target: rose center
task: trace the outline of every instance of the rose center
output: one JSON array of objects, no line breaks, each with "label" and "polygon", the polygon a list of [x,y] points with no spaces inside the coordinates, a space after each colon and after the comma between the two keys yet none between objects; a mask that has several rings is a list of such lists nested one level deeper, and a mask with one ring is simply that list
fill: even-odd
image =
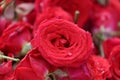
[{"label": "rose center", "polygon": [[60,48],[60,49],[63,48],[68,48],[69,46],[69,42],[65,37],[61,36],[58,37],[53,39],[52,38],[51,42],[54,46]]}]

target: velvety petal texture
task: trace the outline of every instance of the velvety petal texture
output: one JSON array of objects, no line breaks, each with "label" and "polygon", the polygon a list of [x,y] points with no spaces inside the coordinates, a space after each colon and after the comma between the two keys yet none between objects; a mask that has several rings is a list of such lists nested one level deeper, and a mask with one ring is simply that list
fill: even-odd
[{"label": "velvety petal texture", "polygon": [[39,26],[41,23],[54,18],[59,19],[63,19],[73,22],[72,16],[61,8],[62,7],[57,7],[51,8],[53,7],[48,7],[48,8],[41,13],[40,12],[37,16],[39,17],[37,17],[35,22],[34,25],[33,31],[34,35],[35,35],[39,27]]},{"label": "velvety petal texture", "polygon": [[46,8],[50,7],[54,7],[53,8],[57,6],[58,7],[60,7],[70,14],[71,14],[73,18],[74,20],[75,15],[75,11],[77,11],[77,9],[80,13],[78,17],[78,22],[77,22],[80,28],[81,27],[82,27],[87,20],[91,11],[92,5],[91,6],[91,1],[89,0],[84,1],[82,0],[68,0],[70,1],[66,0],[39,0],[35,1],[40,3],[39,4],[38,3],[36,9],[37,7],[37,12],[39,10],[43,11],[47,9]]},{"label": "velvety petal texture", "polygon": [[32,42],[33,47],[37,47],[41,53],[42,56],[50,63],[55,66],[68,66],[75,67],[79,66],[86,61],[90,54],[93,47],[92,39],[90,33],[85,31],[84,30],[80,28],[76,25],[71,22],[61,19],[52,19],[54,20],[50,20],[39,25],[39,29],[38,32]]},{"label": "velvety petal texture", "polygon": [[49,63],[48,63],[40,56],[39,52],[35,49],[31,51],[26,56],[19,64],[15,70],[13,80],[44,80],[46,78],[49,71],[50,66]]}]

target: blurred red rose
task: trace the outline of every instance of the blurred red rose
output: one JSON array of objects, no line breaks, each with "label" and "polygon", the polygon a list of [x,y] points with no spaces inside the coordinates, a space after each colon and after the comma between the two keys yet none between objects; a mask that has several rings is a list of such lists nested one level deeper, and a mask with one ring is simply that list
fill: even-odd
[{"label": "blurred red rose", "polygon": [[93,80],[105,80],[110,77],[111,77],[110,69],[110,65],[108,61],[107,60],[103,58],[98,56],[93,55],[88,59],[87,66]]},{"label": "blurred red rose", "polygon": [[65,12],[62,8],[58,7],[55,7],[53,8],[50,7],[48,8],[42,13],[38,15],[34,25],[34,29],[33,30],[34,34],[37,32],[38,28],[42,21],[43,22],[47,20],[49,20],[53,18],[64,19],[69,21],[73,21],[72,18],[72,17],[69,13]]},{"label": "blurred red rose", "polygon": [[106,58],[108,58],[111,52],[115,46],[120,45],[120,39],[118,38],[110,38],[112,39],[108,39],[103,42],[103,47],[104,53]]},{"label": "blurred red rose", "polygon": [[29,23],[21,22],[14,22],[16,23],[12,23],[9,25],[8,26],[3,32],[3,33],[0,38],[0,50],[1,50],[5,53],[11,53],[9,52],[16,54],[20,53],[21,50],[23,45],[24,45],[25,42],[29,42],[32,38],[31,25],[27,24]]},{"label": "blurred red rose", "polygon": [[104,32],[106,32],[110,35],[112,30],[113,31],[119,30],[118,25],[118,23],[120,19],[118,16],[120,15],[118,13],[110,4],[105,6],[104,7],[99,5],[99,4],[94,3],[94,5],[92,9],[90,17],[91,19],[91,21],[93,25],[91,25],[92,28],[91,29],[92,31],[96,33],[96,32],[100,31],[101,27],[105,28],[104,29]]},{"label": "blurred red rose", "polygon": [[30,51],[18,65],[14,72],[13,79],[11,80],[47,80],[45,78],[49,77],[47,76],[49,72],[49,69],[53,70],[52,69],[48,62],[45,61],[41,56],[39,52],[40,51],[38,51],[35,49],[34,49]]},{"label": "blurred red rose", "polygon": [[92,39],[90,33],[85,31],[77,26],[78,25],[73,24],[73,23],[66,20],[60,19],[55,19],[44,22],[40,26],[39,24],[39,29],[34,38],[32,42],[33,47],[38,47],[39,51],[40,51],[42,56],[50,63],[55,66],[60,66],[77,67],[79,66],[86,61],[90,54],[93,47]]},{"label": "blurred red rose", "polygon": [[109,60],[112,66],[111,69],[111,71],[113,78],[112,80],[119,80],[120,78],[120,45],[115,47],[114,47],[111,52],[109,58]]},{"label": "blurred red rose", "polygon": [[41,3],[39,4],[40,6],[39,5],[40,8],[36,10],[42,10],[42,11],[46,10],[47,7],[57,7],[55,6],[60,7],[72,15],[73,19],[74,19],[76,9],[77,10],[81,13],[80,14],[78,19],[78,23],[79,27],[82,27],[88,18],[88,17],[90,13],[92,5],[91,7],[91,1],[89,0],[83,1],[85,0],[68,0],[70,1],[66,0],[44,0],[42,1],[38,1]]}]

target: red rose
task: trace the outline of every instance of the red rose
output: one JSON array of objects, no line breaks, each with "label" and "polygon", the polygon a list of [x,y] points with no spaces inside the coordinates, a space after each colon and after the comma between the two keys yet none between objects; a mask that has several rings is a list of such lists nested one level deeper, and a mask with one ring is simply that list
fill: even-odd
[{"label": "red rose", "polygon": [[120,39],[118,38],[110,38],[112,39],[108,39],[103,42],[103,47],[104,53],[106,58],[108,58],[111,52],[115,46],[120,45]]},{"label": "red rose", "polygon": [[34,32],[33,30],[34,34],[36,33],[41,22],[46,22],[44,21],[49,20],[53,18],[64,19],[70,21],[72,21],[72,16],[66,12],[61,8],[60,7],[56,7],[52,8],[50,7],[48,8],[44,11],[42,11],[44,12],[38,15],[34,25]]},{"label": "red rose", "polygon": [[40,52],[35,49],[33,49],[33,50],[29,52],[26,56],[18,65],[14,72],[13,79],[11,80],[47,80],[44,78],[47,78],[47,74],[49,73],[49,69],[53,70],[52,69],[51,66],[48,64],[50,63],[48,63],[43,59],[39,53]]},{"label": "red rose", "polygon": [[74,20],[75,12],[77,9],[80,13],[78,20],[78,23],[79,27],[82,27],[88,18],[88,17],[90,13],[92,5],[91,7],[91,1],[89,0],[83,1],[85,0],[68,0],[70,1],[66,0],[44,0],[40,3],[42,4],[42,8],[44,11],[47,7],[51,6],[52,7],[57,7],[55,6],[61,7],[66,11],[72,15]]},{"label": "red rose", "polygon": [[114,47],[111,52],[109,58],[109,60],[112,66],[111,68],[111,72],[114,79],[111,80],[119,80],[120,78],[120,45],[115,47]]},{"label": "red rose", "polygon": [[39,29],[35,37],[32,42],[32,44],[34,47],[38,47],[39,51],[40,51],[42,56],[50,63],[55,66],[59,66],[77,67],[84,63],[89,56],[93,47],[92,38],[91,40],[91,35],[87,32],[80,28],[76,25],[71,22],[61,19],[55,19],[42,23],[39,27]]},{"label": "red rose", "polygon": [[93,55],[88,59],[87,66],[92,78],[94,79],[92,80],[105,80],[109,77],[111,77],[110,69],[110,65],[107,60],[103,58],[98,56]]},{"label": "red rose", "polygon": [[15,54],[20,53],[21,50],[23,45],[24,45],[25,42],[29,42],[31,39],[32,38],[31,25],[27,24],[29,23],[21,22],[15,22],[17,23],[12,23],[9,25],[8,26],[4,31],[1,37],[0,38],[0,49],[5,53],[9,53],[7,52],[11,53],[10,52]]}]

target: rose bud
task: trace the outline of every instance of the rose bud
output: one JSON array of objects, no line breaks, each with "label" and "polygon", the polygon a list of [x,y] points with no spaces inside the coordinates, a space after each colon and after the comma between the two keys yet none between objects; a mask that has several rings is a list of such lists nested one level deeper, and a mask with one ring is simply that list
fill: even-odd
[{"label": "rose bud", "polygon": [[115,47],[114,47],[111,52],[109,58],[109,60],[112,66],[111,67],[111,71],[113,78],[112,80],[119,80],[120,78],[120,45]]},{"label": "rose bud", "polygon": [[51,65],[49,65],[49,63],[44,60],[41,56],[39,51],[35,49],[34,49],[30,51],[23,59],[18,65],[14,72],[13,79],[11,80],[48,80],[46,79],[45,78],[49,77],[47,76],[49,72],[49,69],[53,70],[52,69]]},{"label": "rose bud", "polygon": [[32,38],[31,25],[27,24],[29,23],[21,22],[14,22],[16,23],[12,23],[9,25],[8,26],[4,31],[1,37],[0,38],[0,46],[1,44],[0,49],[1,50],[5,53],[9,53],[7,52],[11,53],[9,52],[16,54],[20,53],[20,52],[22,48],[25,43],[30,41]]},{"label": "rose bud", "polygon": [[110,77],[111,77],[110,69],[110,65],[108,61],[107,60],[103,58],[98,56],[93,55],[88,59],[87,66],[93,80],[105,80]]},{"label": "rose bud", "polygon": [[37,31],[41,22],[43,22],[47,20],[49,20],[53,18],[64,19],[69,21],[73,21],[72,18],[72,17],[69,13],[65,12],[62,8],[58,7],[55,7],[53,8],[50,7],[45,10],[45,11],[38,15],[34,25],[34,28],[33,33],[35,34]]},{"label": "rose bud", "polygon": [[80,26],[78,27],[82,27],[87,20],[89,16],[91,9],[92,5],[91,7],[91,1],[89,0],[84,1],[82,0],[69,0],[71,1],[65,0],[45,0],[41,1],[39,5],[42,5],[38,7],[41,7],[39,9],[40,11],[42,7],[42,11],[46,10],[47,7],[56,7],[56,6],[60,7],[66,11],[70,14],[71,14],[74,20],[75,15],[75,12],[78,11],[80,12],[78,13],[80,13],[78,17],[78,21],[76,23],[76,21],[74,22]]},{"label": "rose bud", "polygon": [[120,45],[120,38],[110,38],[112,39],[108,39],[104,41],[103,42],[102,44],[105,56],[107,59],[109,57],[111,52],[115,46]]},{"label": "rose bud", "polygon": [[39,25],[39,29],[36,35],[32,41],[32,43],[33,47],[37,47],[41,54],[44,58],[45,59],[50,63],[55,66],[59,67],[63,66],[70,67],[78,67],[86,61],[91,53],[92,48],[93,50],[93,45],[91,36],[89,32],[87,32],[80,28],[76,25],[71,22],[67,21],[68,20],[58,19],[54,19],[45,22]]}]

